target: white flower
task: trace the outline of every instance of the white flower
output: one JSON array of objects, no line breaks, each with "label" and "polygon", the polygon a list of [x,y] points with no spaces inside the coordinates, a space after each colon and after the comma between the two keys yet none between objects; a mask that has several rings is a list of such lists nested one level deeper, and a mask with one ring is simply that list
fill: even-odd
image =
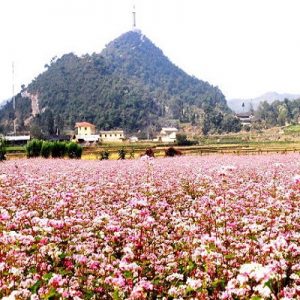
[{"label": "white flower", "polygon": [[271,291],[269,287],[265,285],[259,284],[261,285],[256,285],[258,286],[254,287],[254,290],[258,292],[261,296],[265,298],[269,298],[271,294]]},{"label": "white flower", "polygon": [[179,280],[183,280],[183,274],[175,273],[172,274],[166,277],[167,282],[168,281]]},{"label": "white flower", "polygon": [[202,285],[202,281],[199,279],[193,279],[189,277],[190,278],[188,278],[186,283],[188,287],[193,288],[191,289],[195,290],[201,287]]}]

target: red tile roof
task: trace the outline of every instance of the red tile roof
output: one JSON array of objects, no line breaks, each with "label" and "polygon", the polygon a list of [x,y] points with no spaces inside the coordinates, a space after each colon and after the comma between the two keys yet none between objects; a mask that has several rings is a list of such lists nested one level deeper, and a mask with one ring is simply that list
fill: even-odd
[{"label": "red tile roof", "polygon": [[96,126],[88,122],[78,122],[75,124],[75,128],[80,127],[94,127]]}]

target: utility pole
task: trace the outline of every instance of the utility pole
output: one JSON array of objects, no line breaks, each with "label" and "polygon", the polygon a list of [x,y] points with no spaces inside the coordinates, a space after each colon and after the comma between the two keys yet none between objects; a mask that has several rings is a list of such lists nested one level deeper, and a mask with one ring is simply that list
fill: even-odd
[{"label": "utility pole", "polygon": [[15,78],[14,63],[13,61],[12,63],[12,94],[13,106],[14,114],[13,127],[14,135],[16,135],[16,111],[15,94],[15,82],[14,84],[15,79],[14,76]]}]

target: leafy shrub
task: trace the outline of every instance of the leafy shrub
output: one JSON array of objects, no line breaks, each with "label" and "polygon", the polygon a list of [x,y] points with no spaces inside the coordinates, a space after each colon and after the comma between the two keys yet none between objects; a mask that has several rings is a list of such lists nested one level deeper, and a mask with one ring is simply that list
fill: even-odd
[{"label": "leafy shrub", "polygon": [[135,155],[135,151],[134,147],[131,147],[130,154],[129,152],[130,158],[130,159],[134,159]]},{"label": "leafy shrub", "polygon": [[189,140],[187,139],[187,135],[185,134],[177,134],[176,137],[176,142],[178,146],[189,146],[198,144],[198,142],[196,141]]},{"label": "leafy shrub", "polygon": [[0,139],[0,161],[2,161],[6,159],[6,143],[4,139]]},{"label": "leafy shrub", "polygon": [[26,153],[28,158],[36,157],[40,156],[42,145],[43,142],[40,140],[34,139],[30,141],[29,141],[26,146]]},{"label": "leafy shrub", "polygon": [[60,158],[64,157],[67,152],[67,146],[65,142],[54,142],[52,145],[52,151],[51,153],[53,158]]},{"label": "leafy shrub", "polygon": [[77,159],[81,158],[82,152],[83,151],[82,146],[76,143],[72,142],[71,142],[67,144],[67,154],[69,158],[73,159]]},{"label": "leafy shrub", "polygon": [[118,150],[118,159],[122,159],[121,160],[125,159],[126,153],[127,153],[125,149],[123,148],[122,148]]},{"label": "leafy shrub", "polygon": [[41,150],[40,152],[41,156],[45,158],[49,158],[51,154],[52,150],[52,147],[53,143],[47,141],[43,141],[42,144]]},{"label": "leafy shrub", "polygon": [[105,151],[100,152],[100,160],[108,160],[110,155],[110,154],[107,150],[103,150]]},{"label": "leafy shrub", "polygon": [[147,148],[145,151],[144,155],[147,155],[149,157],[155,157],[155,156],[154,152],[152,148]]},{"label": "leafy shrub", "polygon": [[173,147],[169,147],[169,148],[165,150],[165,156],[172,157],[178,155],[182,155],[182,152],[178,150],[177,150]]}]

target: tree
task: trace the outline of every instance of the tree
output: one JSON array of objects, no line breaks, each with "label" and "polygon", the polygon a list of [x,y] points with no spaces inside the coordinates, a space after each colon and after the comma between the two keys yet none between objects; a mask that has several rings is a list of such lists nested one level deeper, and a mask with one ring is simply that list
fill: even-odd
[{"label": "tree", "polygon": [[60,114],[58,114],[55,116],[54,123],[55,129],[55,133],[59,135],[62,131],[63,133],[64,127],[64,121]]},{"label": "tree", "polygon": [[241,130],[242,126],[240,120],[236,117],[230,115],[226,115],[223,120],[222,123],[222,127],[224,131],[229,132],[239,132]]},{"label": "tree", "polygon": [[280,126],[284,126],[285,125],[287,121],[288,111],[285,105],[279,105],[278,108],[278,116],[277,121]]},{"label": "tree", "polygon": [[43,139],[44,137],[43,133],[42,133],[41,129],[38,125],[34,124],[32,124],[30,128],[30,135],[32,138],[39,139]]},{"label": "tree", "polygon": [[6,159],[6,141],[4,139],[0,138],[0,161],[2,161]]},{"label": "tree", "polygon": [[205,115],[204,118],[202,129],[202,131],[203,135],[207,135],[209,133],[210,129],[210,122],[209,115]]},{"label": "tree", "polygon": [[53,114],[51,110],[46,110],[44,114],[45,114],[45,121],[46,125],[45,127],[47,134],[52,135],[55,133],[54,123],[54,119]]}]

